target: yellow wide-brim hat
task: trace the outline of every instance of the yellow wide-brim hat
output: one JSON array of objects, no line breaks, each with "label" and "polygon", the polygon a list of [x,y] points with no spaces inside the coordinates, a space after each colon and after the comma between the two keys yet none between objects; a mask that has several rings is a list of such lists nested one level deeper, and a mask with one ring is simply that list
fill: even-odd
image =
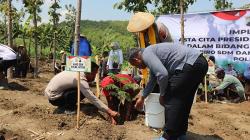
[{"label": "yellow wide-brim hat", "polygon": [[144,12],[138,12],[134,14],[129,21],[129,23],[127,27],[127,30],[130,32],[139,32],[144,30],[150,27],[154,22],[155,18],[152,14]]}]

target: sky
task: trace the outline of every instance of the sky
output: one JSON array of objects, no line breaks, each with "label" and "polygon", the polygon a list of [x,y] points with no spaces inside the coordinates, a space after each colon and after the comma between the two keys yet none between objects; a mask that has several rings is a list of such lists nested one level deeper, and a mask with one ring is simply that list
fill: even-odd
[{"label": "sky", "polygon": [[[114,9],[113,6],[118,0],[82,0],[82,10],[81,19],[83,20],[87,19],[90,20],[94,20],[98,21],[103,20],[127,20],[131,17],[131,13],[128,13],[122,10]],[[216,10],[214,8],[213,0],[209,1],[210,0],[197,0],[196,3],[189,7],[188,13],[205,12],[212,11]],[[46,22],[45,23],[49,21],[49,18],[48,13],[49,7],[53,1],[54,0],[44,0],[44,5],[41,7],[42,13],[39,14],[42,18],[42,22]],[[60,20],[61,21],[63,21],[66,13],[65,5],[71,4],[76,7],[77,0],[60,0],[60,6],[62,7],[59,12],[60,12],[62,16]],[[228,0],[232,2],[233,2],[233,7],[236,8],[242,7],[244,5],[250,3],[250,0]],[[20,3],[22,3],[22,1],[18,0],[20,1],[13,1],[14,6],[18,9],[19,9],[24,6]]]}]

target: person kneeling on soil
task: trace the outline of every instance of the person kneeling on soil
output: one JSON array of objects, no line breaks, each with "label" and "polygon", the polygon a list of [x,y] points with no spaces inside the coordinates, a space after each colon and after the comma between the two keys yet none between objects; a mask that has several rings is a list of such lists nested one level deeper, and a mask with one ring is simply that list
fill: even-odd
[{"label": "person kneeling on soil", "polygon": [[134,107],[135,101],[133,101],[134,97],[139,93],[140,89],[138,84],[136,83],[140,83],[140,79],[137,77],[135,77],[135,81],[133,78],[126,74],[108,74],[110,75],[106,77],[101,81],[102,93],[105,96],[108,103],[108,107],[112,109],[113,110],[118,111],[120,115],[120,120],[117,120],[120,122],[116,122],[114,118],[111,117],[111,120],[112,124],[122,124],[125,122],[123,121],[128,121],[134,119],[138,114],[138,113]]},{"label": "person kneeling on soil", "polygon": [[[54,112],[55,113],[76,114],[77,92],[77,76],[76,72],[64,71],[62,71],[53,77],[50,81],[45,90],[45,96],[47,96],[50,103],[55,106],[59,106],[58,107]],[[81,99],[85,98],[85,97],[91,101],[97,108],[104,112],[105,112],[112,117],[118,117],[119,115],[120,114],[116,112],[107,107],[107,105],[106,105],[95,96],[90,89],[88,82],[92,82],[95,78],[95,76],[99,68],[97,64],[93,62],[91,62],[91,68],[92,72],[90,73],[80,73],[80,83]]]},{"label": "person kneeling on soil", "polygon": [[[244,88],[240,81],[234,76],[227,74],[226,75],[224,69],[219,68],[216,70],[216,74],[217,78],[221,79],[223,80],[221,84],[212,90],[217,92],[223,90],[228,90],[238,94],[238,98],[237,96],[233,101],[234,102],[240,102],[245,100],[245,93]],[[227,96],[229,96],[228,94]]]}]

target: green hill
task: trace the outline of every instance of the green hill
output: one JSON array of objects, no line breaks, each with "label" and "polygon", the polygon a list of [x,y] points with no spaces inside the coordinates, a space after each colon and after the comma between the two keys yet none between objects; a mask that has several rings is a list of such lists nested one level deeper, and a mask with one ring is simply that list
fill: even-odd
[{"label": "green hill", "polygon": [[85,21],[81,21],[81,34],[85,35],[90,41],[92,46],[102,50],[109,50],[109,48],[108,47],[111,42],[116,41],[120,43],[121,47],[125,52],[127,48],[134,47],[136,42],[134,38],[133,34],[127,31],[127,27],[128,21],[97,21],[83,20]]}]

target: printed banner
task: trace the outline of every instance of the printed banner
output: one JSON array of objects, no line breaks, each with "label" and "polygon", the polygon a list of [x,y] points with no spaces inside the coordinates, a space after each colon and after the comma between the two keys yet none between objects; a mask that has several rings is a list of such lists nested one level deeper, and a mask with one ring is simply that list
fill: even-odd
[{"label": "printed banner", "polygon": [[74,71],[87,72],[91,72],[91,61],[90,57],[84,56],[78,57],[80,56],[67,56],[66,63],[66,65],[65,70],[70,71]]},{"label": "printed banner", "polygon": [[[191,48],[200,50],[204,54],[208,56],[215,56],[216,60],[216,64],[220,67],[225,68],[230,64],[234,66],[234,68],[238,73],[242,73],[249,67],[250,61],[250,51],[249,47],[250,43],[250,9],[246,10],[241,10],[218,12],[205,13],[191,14],[187,14],[184,16],[185,28],[184,26],[185,35],[185,45]],[[174,42],[180,42],[181,34],[180,15],[163,15],[158,17],[157,21],[162,22],[169,30],[171,36]]]}]

